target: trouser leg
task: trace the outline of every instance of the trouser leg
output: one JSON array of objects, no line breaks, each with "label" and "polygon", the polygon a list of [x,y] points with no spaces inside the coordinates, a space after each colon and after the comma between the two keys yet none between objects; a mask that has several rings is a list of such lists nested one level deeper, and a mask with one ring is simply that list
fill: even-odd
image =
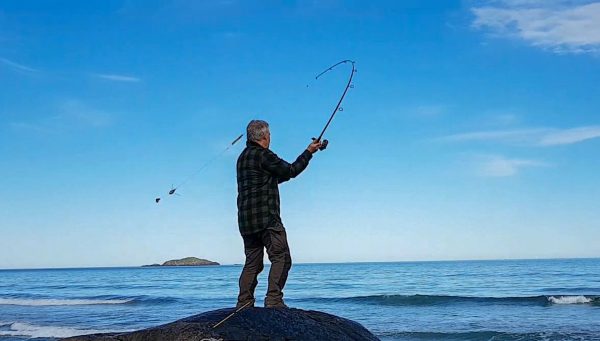
[{"label": "trouser leg", "polygon": [[263,242],[265,245],[269,259],[271,263],[271,267],[268,280],[268,289],[265,301],[265,305],[270,305],[282,303],[283,299],[283,289],[287,280],[288,273],[292,265],[292,262],[286,234],[285,230],[273,230],[269,229],[263,236]]},{"label": "trouser leg", "polygon": [[263,270],[264,247],[262,243],[261,237],[258,233],[254,235],[243,236],[244,242],[244,247],[246,259],[242,272],[239,279],[239,284],[238,307],[254,300],[254,295],[255,289],[258,283],[257,278],[258,274]]}]

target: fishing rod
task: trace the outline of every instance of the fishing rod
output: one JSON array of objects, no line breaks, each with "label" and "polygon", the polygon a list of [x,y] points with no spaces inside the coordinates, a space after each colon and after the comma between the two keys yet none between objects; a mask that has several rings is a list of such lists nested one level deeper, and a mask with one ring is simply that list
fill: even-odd
[{"label": "fishing rod", "polygon": [[[343,64],[351,63],[352,69],[348,81],[340,98],[337,104],[325,126],[318,137],[312,139],[316,141],[321,141],[322,137],[329,126],[335,115],[339,111],[343,111],[341,105],[344,99],[349,88],[353,88],[352,80],[354,75],[357,71],[355,67],[355,61],[351,60],[343,60],[331,66],[320,73],[314,78],[317,80],[322,76],[336,67]],[[325,150],[328,144],[328,140],[324,139],[319,150]]]},{"label": "fishing rod", "polygon": [[[169,196],[174,195],[180,195],[176,191],[190,180],[197,175],[203,170],[220,157],[236,144],[242,138],[244,134],[240,134],[237,138],[230,143],[226,148],[212,158],[206,162],[197,170],[186,178],[180,183],[176,186],[172,186],[168,193]],[[157,204],[162,200],[161,197],[158,197],[154,199]]]}]

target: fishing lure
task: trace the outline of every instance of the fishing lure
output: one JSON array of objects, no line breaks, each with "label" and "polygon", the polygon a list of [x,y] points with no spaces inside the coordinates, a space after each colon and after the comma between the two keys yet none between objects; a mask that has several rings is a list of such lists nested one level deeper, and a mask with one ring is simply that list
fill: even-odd
[{"label": "fishing lure", "polygon": [[[175,195],[180,195],[176,191],[194,177],[216,160],[226,152],[233,146],[242,138],[244,134],[241,134],[234,140],[223,150],[205,163],[197,170],[186,178],[177,186],[173,186],[168,192],[168,196]],[[157,204],[162,200],[161,197],[158,197],[154,199]]]}]

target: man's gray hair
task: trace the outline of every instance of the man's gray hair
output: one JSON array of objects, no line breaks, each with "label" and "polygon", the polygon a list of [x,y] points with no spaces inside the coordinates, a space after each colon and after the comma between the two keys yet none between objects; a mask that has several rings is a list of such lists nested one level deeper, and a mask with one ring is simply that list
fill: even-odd
[{"label": "man's gray hair", "polygon": [[266,121],[258,120],[251,120],[247,127],[247,137],[248,141],[257,142],[266,136],[269,131],[269,126]]}]

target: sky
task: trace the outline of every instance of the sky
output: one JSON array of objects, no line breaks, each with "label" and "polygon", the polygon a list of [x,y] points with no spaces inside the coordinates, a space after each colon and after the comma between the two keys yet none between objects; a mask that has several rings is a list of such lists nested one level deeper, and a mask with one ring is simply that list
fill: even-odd
[{"label": "sky", "polygon": [[294,262],[353,262],[537,258],[600,257],[600,95],[600,2],[580,0],[398,1],[183,1],[24,1],[9,0],[0,2],[0,233],[0,268],[134,266],[193,256],[230,264],[244,262],[243,244],[237,226],[235,162],[244,145],[240,142],[177,190],[181,195],[154,202],[226,147],[255,118],[270,122],[273,152],[292,162],[321,130],[335,106],[349,74],[349,65],[342,65],[315,81],[314,76],[339,60],[355,59],[358,72],[340,111],[327,132],[328,149],[317,153],[304,173],[280,187],[283,217]]}]

